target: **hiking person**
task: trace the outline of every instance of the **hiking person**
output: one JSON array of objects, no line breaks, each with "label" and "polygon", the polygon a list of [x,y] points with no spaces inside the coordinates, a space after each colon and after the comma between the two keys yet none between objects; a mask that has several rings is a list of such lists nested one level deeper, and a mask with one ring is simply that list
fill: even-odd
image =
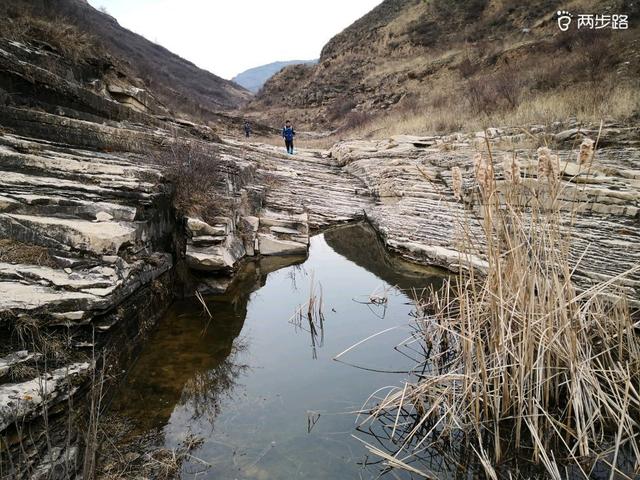
[{"label": "hiking person", "polygon": [[244,127],[245,137],[250,137],[251,132],[252,134],[252,129],[250,123],[247,121],[244,122]]},{"label": "hiking person", "polygon": [[287,150],[287,153],[292,154],[294,153],[293,140],[294,140],[295,132],[289,120],[287,120],[283,129],[282,130],[282,135],[285,141],[285,145]]}]

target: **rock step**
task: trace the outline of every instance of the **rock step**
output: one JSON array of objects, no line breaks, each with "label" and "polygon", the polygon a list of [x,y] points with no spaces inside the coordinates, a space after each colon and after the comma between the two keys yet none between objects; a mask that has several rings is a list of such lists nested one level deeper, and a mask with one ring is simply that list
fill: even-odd
[{"label": "rock step", "polygon": [[138,225],[132,223],[108,221],[96,222],[78,219],[70,219],[17,214],[0,214],[0,235],[5,238],[10,238],[21,242],[66,250],[76,250],[101,255],[117,254],[121,247],[126,244],[134,245],[139,237]]},{"label": "rock step", "polygon": [[122,221],[133,221],[138,211],[136,207],[116,203],[101,201],[90,201],[69,196],[57,195],[44,195],[21,193],[8,193],[0,196],[0,213],[27,214],[52,217],[75,218],[93,220],[102,212],[107,213],[115,220]]},{"label": "rock step", "polygon": [[80,383],[77,378],[88,374],[92,364],[85,362],[72,364],[52,371],[32,380],[20,383],[0,385],[0,431],[3,431],[12,424],[27,421],[39,415],[44,405],[49,409],[54,405],[67,399],[76,392]]}]

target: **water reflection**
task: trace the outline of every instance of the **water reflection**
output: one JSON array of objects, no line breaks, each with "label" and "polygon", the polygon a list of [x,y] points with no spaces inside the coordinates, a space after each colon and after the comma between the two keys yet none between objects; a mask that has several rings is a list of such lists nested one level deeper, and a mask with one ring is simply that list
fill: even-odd
[{"label": "water reflection", "polygon": [[[316,284],[312,274],[310,282],[308,299],[304,304],[299,306],[289,321],[296,329],[308,333],[311,340],[312,357],[314,360],[318,358],[316,350],[324,345],[324,322],[322,284]],[[294,282],[294,287],[297,291],[297,286]]]},{"label": "water reflection", "polygon": [[211,321],[205,317],[199,304],[191,299],[177,302],[171,308],[143,349],[139,357],[128,373],[125,382],[114,398],[111,409],[135,420],[134,434],[160,429],[167,424],[176,406],[189,405],[194,420],[205,414],[211,422],[219,412],[221,403],[234,388],[238,378],[250,367],[238,359],[238,354],[247,348],[247,342],[238,337],[244,324],[250,295],[264,285],[269,273],[291,265],[297,265],[304,261],[304,257],[291,257],[267,258],[258,263],[248,263],[227,287],[225,293],[206,298],[209,310],[214,313]]},{"label": "water reflection", "polygon": [[[212,465],[205,473],[199,464],[185,464],[182,478],[207,478],[270,479],[297,478],[322,479],[372,478],[379,474],[379,465],[371,464],[365,447],[352,437],[355,412],[370,394],[381,386],[401,382],[396,372],[409,370],[414,363],[391,348],[412,334],[406,325],[413,307],[409,290],[440,283],[442,277],[433,271],[414,267],[386,255],[373,232],[362,225],[352,225],[313,237],[309,258],[269,258],[247,265],[223,294],[205,298],[214,318],[208,326],[200,305],[195,301],[177,302],[148,341],[114,401],[113,410],[133,420],[139,433],[160,429],[165,447],[174,448],[188,432],[205,439],[194,455]],[[349,351],[343,358],[347,363],[368,366],[370,372],[332,361],[333,357],[370,335],[366,346]]]},{"label": "water reflection", "polygon": [[348,229],[340,228],[330,230],[324,233],[324,238],[327,244],[337,253],[381,279],[389,286],[398,287],[409,294],[413,291],[419,292],[431,286],[439,289],[444,279],[443,273],[440,269],[421,266],[404,261],[399,257],[388,253],[372,228],[365,224],[359,223],[348,227]]}]

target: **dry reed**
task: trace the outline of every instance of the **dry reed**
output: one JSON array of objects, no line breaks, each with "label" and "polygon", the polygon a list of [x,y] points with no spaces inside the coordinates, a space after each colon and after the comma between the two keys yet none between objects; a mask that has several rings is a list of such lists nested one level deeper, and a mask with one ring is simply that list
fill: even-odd
[{"label": "dry reed", "polygon": [[462,199],[462,195],[463,179],[461,171],[459,167],[456,166],[452,168],[452,188],[454,195],[458,200]]},{"label": "dry reed", "polygon": [[323,311],[323,298],[322,285],[315,282],[315,276],[312,272],[310,280],[309,299],[304,305],[299,306],[294,314],[288,321],[298,329],[308,332],[311,340],[312,354],[312,359],[317,359],[317,348],[323,346],[324,340],[324,323],[325,319]]},{"label": "dry reed", "polygon": [[[548,188],[545,182],[517,183],[515,159],[504,159],[505,182],[496,182],[492,155],[487,143],[487,151],[474,159],[480,202],[476,212],[485,234],[483,243],[465,233],[459,262],[467,268],[419,306],[413,335],[405,345],[422,352],[414,376],[402,387],[396,387],[363,411],[369,414],[359,428],[381,424],[384,439],[391,448],[384,452],[378,445],[366,445],[389,468],[400,468],[428,478],[440,478],[419,459],[432,449],[451,451],[454,445],[470,445],[487,478],[496,478],[496,467],[505,457],[507,448],[517,450],[519,455],[542,467],[550,478],[559,479],[569,472],[589,479],[589,467],[606,465],[612,478],[638,478],[640,453],[638,422],[640,415],[640,343],[626,297],[615,287],[623,276],[638,272],[639,268],[596,285],[578,288],[572,278],[576,265],[570,262],[574,232],[562,221],[571,218],[571,213],[560,212],[556,198],[562,185]],[[559,178],[558,157],[545,147],[538,150],[539,177],[554,185]],[[480,249],[488,262],[488,270],[479,274],[468,259]],[[633,459],[620,468],[618,460],[623,451]]]},{"label": "dry reed", "polygon": [[590,165],[593,158],[594,154],[595,141],[589,138],[585,138],[581,144],[580,149],[578,155],[578,163],[581,165]]}]

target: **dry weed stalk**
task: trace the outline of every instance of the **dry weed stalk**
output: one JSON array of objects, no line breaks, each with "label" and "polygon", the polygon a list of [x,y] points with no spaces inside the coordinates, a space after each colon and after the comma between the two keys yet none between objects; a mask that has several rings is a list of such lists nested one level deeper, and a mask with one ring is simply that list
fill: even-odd
[{"label": "dry weed stalk", "polygon": [[[559,191],[539,182],[531,187],[510,185],[498,192],[488,164],[479,153],[475,158],[476,176],[481,187],[481,206],[485,241],[481,247],[473,236],[465,236],[460,261],[482,248],[489,265],[486,275],[480,276],[469,263],[468,270],[431,295],[429,304],[419,305],[412,347],[419,345],[423,352],[416,368],[416,381],[394,389],[377,402],[362,425],[382,421],[385,437],[396,451],[381,456],[386,465],[416,471],[415,459],[435,445],[451,445],[451,440],[470,442],[489,478],[496,476],[492,466],[501,460],[508,445],[542,466],[552,478],[560,478],[558,460],[587,479],[590,472],[584,461],[609,465],[611,477],[630,478],[639,473],[640,343],[626,298],[615,287],[624,275],[581,290],[571,281],[575,266],[569,261],[573,231],[562,223],[562,213],[555,198]],[[540,175],[554,182],[558,179],[557,156],[544,147],[538,150]],[[622,447],[636,461],[635,472],[622,473],[616,464]],[[436,477],[423,468],[423,476]]]},{"label": "dry weed stalk", "polygon": [[521,182],[521,172],[520,165],[515,156],[510,154],[505,154],[503,158],[503,171],[504,177],[506,181],[515,185],[519,185]]},{"label": "dry weed stalk", "polygon": [[[299,306],[293,316],[289,319],[289,323],[293,324],[297,328],[306,331],[310,334],[313,359],[317,359],[317,347],[322,347],[324,340],[324,328],[323,295],[322,286],[319,282],[316,287],[315,276],[312,271],[310,282],[309,298],[305,305]],[[307,324],[308,328],[304,325]]]},{"label": "dry weed stalk", "polygon": [[463,179],[461,171],[459,167],[455,166],[452,169],[452,188],[454,195],[455,199],[462,200],[462,191]]},{"label": "dry weed stalk", "polygon": [[474,157],[474,167],[476,180],[482,192],[488,192],[494,189],[494,183],[493,166],[490,160],[486,159],[481,153],[477,153]]},{"label": "dry weed stalk", "polygon": [[592,162],[595,150],[595,141],[589,138],[585,138],[580,145],[580,149],[578,153],[578,164],[581,165],[589,166]]},{"label": "dry weed stalk", "polygon": [[541,181],[546,177],[552,185],[558,181],[560,174],[560,166],[559,157],[551,152],[551,150],[547,147],[541,147],[537,149],[538,159],[538,180]]}]

